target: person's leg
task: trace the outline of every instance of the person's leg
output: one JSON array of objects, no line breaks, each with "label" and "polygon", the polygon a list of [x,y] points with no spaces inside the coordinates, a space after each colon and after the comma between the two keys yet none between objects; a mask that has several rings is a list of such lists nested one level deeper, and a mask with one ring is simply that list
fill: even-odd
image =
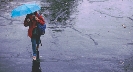
[{"label": "person's leg", "polygon": [[31,40],[32,44],[33,56],[36,56],[36,38],[32,37]]},{"label": "person's leg", "polygon": [[36,48],[39,48],[40,40],[40,35],[36,37],[37,44],[36,42],[37,46]]}]

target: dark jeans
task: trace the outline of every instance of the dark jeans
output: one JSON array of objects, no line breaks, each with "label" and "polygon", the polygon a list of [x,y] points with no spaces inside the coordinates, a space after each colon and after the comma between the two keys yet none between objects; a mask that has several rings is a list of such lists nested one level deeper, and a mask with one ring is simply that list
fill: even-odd
[{"label": "dark jeans", "polygon": [[36,50],[36,45],[39,46],[40,42],[40,35],[33,35],[31,39],[32,44],[33,56],[36,56],[37,55]]}]

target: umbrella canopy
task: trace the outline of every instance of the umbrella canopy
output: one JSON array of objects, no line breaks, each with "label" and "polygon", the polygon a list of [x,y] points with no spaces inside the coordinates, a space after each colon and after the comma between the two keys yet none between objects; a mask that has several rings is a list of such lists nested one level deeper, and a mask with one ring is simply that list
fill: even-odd
[{"label": "umbrella canopy", "polygon": [[13,9],[11,13],[11,17],[15,17],[24,15],[32,13],[41,9],[40,6],[34,3],[35,4],[26,4],[16,7],[18,8]]}]

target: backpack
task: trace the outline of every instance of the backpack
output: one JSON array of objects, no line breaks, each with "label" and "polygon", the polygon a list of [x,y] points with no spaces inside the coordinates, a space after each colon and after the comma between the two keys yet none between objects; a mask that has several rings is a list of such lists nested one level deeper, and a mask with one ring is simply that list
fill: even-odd
[{"label": "backpack", "polygon": [[[43,25],[39,23],[37,23],[37,27],[40,35],[44,35],[45,34],[46,24]],[[40,17],[40,14],[39,15]]]}]

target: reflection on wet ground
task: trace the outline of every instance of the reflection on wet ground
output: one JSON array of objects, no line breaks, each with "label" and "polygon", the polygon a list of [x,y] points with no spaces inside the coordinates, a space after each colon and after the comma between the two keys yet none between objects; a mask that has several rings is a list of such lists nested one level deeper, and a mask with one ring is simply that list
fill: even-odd
[{"label": "reflection on wet ground", "polygon": [[61,25],[59,24],[64,25],[66,25],[66,21],[69,19],[72,12],[75,4],[77,4],[75,3],[79,1],[71,0],[47,0],[48,4],[49,2],[49,7],[42,7],[42,11],[44,11],[44,13],[47,13],[48,10],[48,14],[44,14],[49,20],[50,18],[49,22],[50,20],[49,24]]},{"label": "reflection on wet ground", "polygon": [[32,72],[43,72],[41,71],[40,60],[39,55],[39,51],[37,49],[37,60],[33,60],[32,63]]},{"label": "reflection on wet ground", "polygon": [[70,15],[71,10],[73,6],[72,6],[74,2],[74,0],[59,0],[61,1],[55,0],[48,0],[47,2],[49,3],[50,1],[50,7],[49,11],[51,15],[50,14],[51,18],[50,17],[51,21],[62,22],[64,19],[64,21],[68,19]]},{"label": "reflection on wet ground", "polygon": [[41,69],[40,65],[40,61],[36,60],[33,60],[32,65],[32,72],[42,72]]},{"label": "reflection on wet ground", "polygon": [[127,72],[132,72],[133,70],[133,57],[129,57],[131,58],[125,59],[126,60],[120,63],[123,64],[124,71]]}]

